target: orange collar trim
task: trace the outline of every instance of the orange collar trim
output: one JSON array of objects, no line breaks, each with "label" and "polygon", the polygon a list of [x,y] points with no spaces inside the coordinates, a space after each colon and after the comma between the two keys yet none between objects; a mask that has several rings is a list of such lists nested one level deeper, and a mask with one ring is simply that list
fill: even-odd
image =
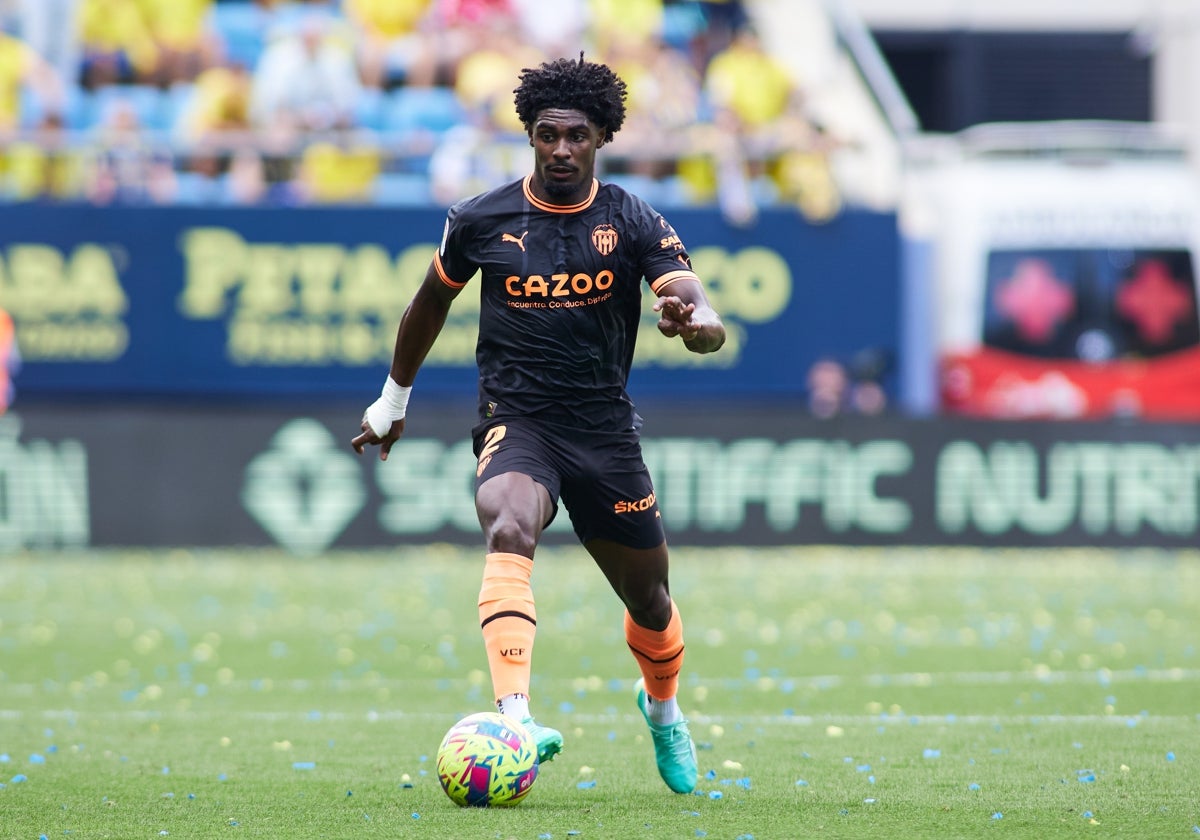
[{"label": "orange collar trim", "polygon": [[593,178],[590,191],[586,199],[574,205],[559,205],[546,202],[536,197],[532,192],[531,188],[532,174],[526,176],[523,182],[523,192],[528,201],[536,208],[543,211],[554,213],[574,213],[585,209],[592,204],[598,192],[600,183],[597,179]]}]

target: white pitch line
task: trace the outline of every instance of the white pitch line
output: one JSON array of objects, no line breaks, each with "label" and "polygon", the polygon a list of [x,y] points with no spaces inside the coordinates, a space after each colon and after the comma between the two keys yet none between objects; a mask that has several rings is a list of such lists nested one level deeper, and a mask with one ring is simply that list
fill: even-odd
[{"label": "white pitch line", "polygon": [[[690,714],[692,725],[828,726],[832,725],[874,727],[889,725],[964,725],[968,726],[1079,725],[1094,724],[1133,727],[1150,724],[1189,724],[1200,720],[1200,715],[1065,715],[1057,714],[1035,715],[878,715]],[[357,712],[324,711],[315,717],[312,712],[283,711],[189,710],[111,710],[99,712],[64,709],[25,710],[0,708],[0,720],[11,721],[33,720],[50,721],[69,721],[75,725],[82,721],[141,721],[235,719],[255,721],[309,723],[338,722],[393,723],[403,721],[443,721],[467,710],[436,712],[408,712],[400,710]],[[557,715],[561,724],[611,724],[642,720],[637,714],[587,714],[571,712]]]},{"label": "white pitch line", "polygon": [[[840,675],[807,675],[793,676],[765,673],[753,677],[684,679],[681,684],[681,692],[698,687],[720,688],[727,690],[751,689],[760,691],[805,688],[827,689],[861,686],[876,688],[898,686],[932,687],[950,685],[1053,684],[1087,685],[1132,684],[1159,684],[1200,682],[1200,669],[1175,668],[1110,670],[1105,668],[1067,671],[1048,668],[1041,670],[1016,670],[961,672],[914,672],[862,674],[851,677]],[[316,689],[361,690],[384,688],[412,688],[444,683],[460,686],[467,678],[421,677],[392,678],[296,679],[275,680],[266,677],[257,679],[238,679],[206,684],[204,680],[192,680],[187,687],[204,684],[212,691],[235,690],[308,692]],[[0,696],[33,697],[45,688],[44,683],[0,682]],[[585,678],[538,678],[538,687],[546,694],[548,688],[575,691],[575,685]],[[177,687],[178,681],[147,679],[140,684]],[[120,684],[114,680],[104,687],[110,690],[137,690],[137,686]],[[633,680],[618,680],[620,693],[633,685]],[[613,680],[602,679],[602,685],[606,690]],[[86,685],[84,690],[95,691],[97,687]],[[71,681],[57,681],[60,686]]]}]

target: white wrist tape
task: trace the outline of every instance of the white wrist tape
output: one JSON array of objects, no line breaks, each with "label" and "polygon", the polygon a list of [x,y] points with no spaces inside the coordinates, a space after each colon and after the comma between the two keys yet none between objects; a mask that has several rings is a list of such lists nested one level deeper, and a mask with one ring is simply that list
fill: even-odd
[{"label": "white wrist tape", "polygon": [[400,386],[389,376],[386,380],[379,398],[367,408],[364,417],[372,431],[377,437],[382,438],[389,432],[393,422],[405,418],[407,406],[412,388],[411,386]]}]

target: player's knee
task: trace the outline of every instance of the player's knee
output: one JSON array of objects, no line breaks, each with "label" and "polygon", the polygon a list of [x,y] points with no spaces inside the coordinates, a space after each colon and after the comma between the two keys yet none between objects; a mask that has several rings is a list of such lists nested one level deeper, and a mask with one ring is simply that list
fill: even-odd
[{"label": "player's knee", "polygon": [[531,523],[525,522],[516,517],[502,514],[484,526],[486,544],[489,552],[499,552],[517,554],[528,557],[532,557],[540,535],[540,529]]},{"label": "player's knee", "polygon": [[630,616],[637,625],[651,630],[660,631],[666,628],[670,622],[672,615],[671,599],[665,588],[655,587],[648,590],[637,592],[623,592],[622,597]]}]

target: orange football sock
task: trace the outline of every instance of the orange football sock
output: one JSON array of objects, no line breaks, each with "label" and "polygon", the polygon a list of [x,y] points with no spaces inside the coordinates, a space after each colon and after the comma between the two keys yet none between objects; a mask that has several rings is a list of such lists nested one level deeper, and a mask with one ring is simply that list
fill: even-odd
[{"label": "orange football sock", "polygon": [[627,642],[643,674],[647,694],[653,699],[663,701],[675,697],[678,689],[678,680],[684,654],[683,630],[680,615],[672,599],[670,621],[664,630],[656,631],[638,626],[626,610],[624,625]]},{"label": "orange football sock", "polygon": [[480,622],[496,699],[512,694],[529,695],[532,653],[536,627],[536,614],[530,581],[533,567],[532,559],[509,553],[489,553],[485,559],[485,568],[478,602]]}]

